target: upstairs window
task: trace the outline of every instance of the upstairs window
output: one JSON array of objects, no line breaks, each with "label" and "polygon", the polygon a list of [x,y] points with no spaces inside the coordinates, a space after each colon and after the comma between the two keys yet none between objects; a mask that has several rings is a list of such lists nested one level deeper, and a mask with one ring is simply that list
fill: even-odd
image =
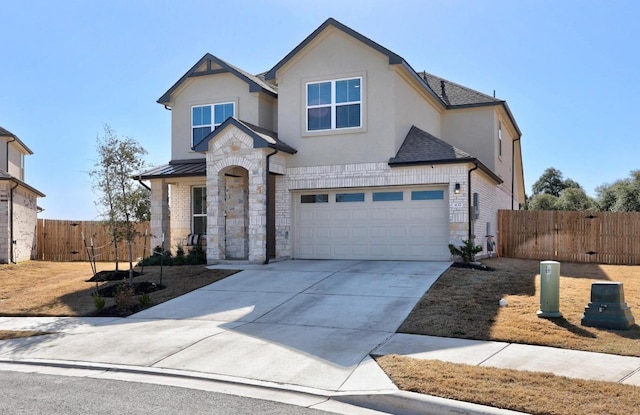
[{"label": "upstairs window", "polygon": [[231,102],[229,103],[224,103],[192,107],[192,147],[197,144],[213,130],[218,126],[224,122],[227,118],[235,116],[235,104]]},{"label": "upstairs window", "polygon": [[362,78],[356,78],[310,83],[307,84],[307,131],[334,130],[334,129],[355,128],[361,127],[362,109],[362,95],[361,90]]}]

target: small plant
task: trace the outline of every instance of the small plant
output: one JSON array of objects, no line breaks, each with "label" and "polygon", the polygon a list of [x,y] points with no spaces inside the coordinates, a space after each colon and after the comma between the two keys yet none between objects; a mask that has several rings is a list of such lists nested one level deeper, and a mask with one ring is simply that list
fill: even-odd
[{"label": "small plant", "polygon": [[102,311],[104,308],[106,303],[106,299],[97,292],[93,292],[92,295],[94,302],[95,307],[98,312]]},{"label": "small plant", "polygon": [[151,306],[151,299],[148,293],[142,293],[137,297],[138,299],[138,301],[142,307],[143,308],[147,308]]},{"label": "small plant", "polygon": [[451,255],[455,256],[459,256],[462,258],[463,262],[468,263],[474,261],[475,255],[483,250],[482,245],[474,245],[474,241],[469,239],[462,242],[464,243],[458,247],[457,247],[452,244],[448,245]]},{"label": "small plant", "polygon": [[191,265],[195,265],[206,264],[206,254],[201,244],[198,243],[190,250],[187,256],[187,263]]},{"label": "small plant", "polygon": [[185,264],[185,251],[183,245],[179,242],[176,247],[176,255],[174,259],[174,264],[177,265],[181,265]]},{"label": "small plant", "polygon": [[114,294],[114,301],[116,308],[119,312],[123,313],[127,312],[131,310],[135,304],[134,296],[134,291],[130,286],[125,283],[119,285]]}]

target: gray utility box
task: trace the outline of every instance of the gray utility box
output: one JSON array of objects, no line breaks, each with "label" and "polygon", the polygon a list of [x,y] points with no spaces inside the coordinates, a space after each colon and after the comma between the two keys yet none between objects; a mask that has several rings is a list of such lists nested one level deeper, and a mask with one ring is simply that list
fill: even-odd
[{"label": "gray utility box", "polygon": [[623,284],[619,282],[600,282],[592,284],[591,293],[591,301],[585,308],[584,314],[581,320],[581,324],[585,326],[622,330],[628,330],[635,322],[634,318],[629,308],[625,302]]}]

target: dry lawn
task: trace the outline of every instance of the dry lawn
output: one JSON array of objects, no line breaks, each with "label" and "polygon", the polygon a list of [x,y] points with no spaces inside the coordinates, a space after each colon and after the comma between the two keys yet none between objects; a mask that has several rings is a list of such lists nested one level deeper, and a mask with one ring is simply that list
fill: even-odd
[{"label": "dry lawn", "polygon": [[[13,265],[0,265],[0,316],[91,316],[97,311],[91,293],[95,291],[96,283],[84,282],[93,276],[89,262],[62,262],[29,261]],[[202,265],[169,266],[163,268],[162,283],[166,288],[149,294],[153,304],[158,304],[219,280],[237,271],[209,270]],[[144,267],[144,275],[136,277],[134,281],[160,282],[160,267]],[[116,265],[112,263],[97,263],[97,270],[114,270]],[[113,304],[113,299],[107,298],[106,308]],[[100,283],[100,287],[118,283],[116,282]],[[120,264],[120,270],[129,266]]]},{"label": "dry lawn", "polygon": [[[539,261],[502,258],[495,258],[481,261],[496,271],[484,271],[456,268],[448,269],[423,297],[398,331],[406,333],[521,343],[632,356],[640,356],[640,328],[637,323],[629,330],[608,330],[582,326],[580,320],[589,301],[592,283],[606,281],[624,283],[625,299],[636,319],[640,319],[640,266],[621,266],[588,264],[562,263],[560,269],[560,310],[564,317],[555,319],[540,318],[535,314],[539,309],[540,291]],[[501,308],[498,301],[504,297],[508,303],[507,307]]]},{"label": "dry lawn", "polygon": [[618,414],[639,414],[638,404],[640,400],[640,388],[634,386],[605,382],[572,379],[543,373],[521,372],[513,370],[489,368],[448,363],[430,360],[421,360],[393,355],[375,359],[382,368],[401,389],[436,396],[539,415]]}]

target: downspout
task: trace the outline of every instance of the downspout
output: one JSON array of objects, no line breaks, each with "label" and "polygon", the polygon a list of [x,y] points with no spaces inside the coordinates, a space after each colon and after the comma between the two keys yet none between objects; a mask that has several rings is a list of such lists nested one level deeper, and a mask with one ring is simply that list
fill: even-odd
[{"label": "downspout", "polygon": [[517,139],[512,141],[512,164],[511,169],[512,173],[511,178],[511,191],[512,197],[511,210],[514,210],[514,192],[515,188],[514,184],[515,178],[515,145],[516,141],[520,141],[521,140],[521,136],[520,135]]},{"label": "downspout", "polygon": [[14,190],[20,185],[16,182],[14,182],[15,185],[11,188],[10,193],[10,207],[11,211],[9,221],[10,219],[10,225],[9,223],[10,229],[10,259],[11,263],[16,264],[14,252],[14,208],[13,202]]},{"label": "downspout", "polygon": [[[271,190],[269,185],[270,163],[270,158],[276,154],[280,151],[276,148],[274,152],[267,155],[266,158],[266,174],[265,178],[266,180],[265,185],[266,207],[266,226],[267,234],[269,229],[270,207],[269,198]],[[269,252],[271,247],[271,243],[270,238],[267,237],[265,247],[265,265],[269,263]]]},{"label": "downspout", "polygon": [[471,183],[471,174],[474,170],[478,169],[478,163],[476,160],[475,165],[475,167],[469,170],[468,173],[468,217],[469,221],[468,226],[468,240],[472,240],[472,234],[473,236],[472,229],[472,205],[471,207],[472,199],[472,195],[471,190],[472,192]]},{"label": "downspout", "polygon": [[144,183],[143,182],[140,175],[136,179],[140,184],[148,190],[151,191],[151,188]]}]

